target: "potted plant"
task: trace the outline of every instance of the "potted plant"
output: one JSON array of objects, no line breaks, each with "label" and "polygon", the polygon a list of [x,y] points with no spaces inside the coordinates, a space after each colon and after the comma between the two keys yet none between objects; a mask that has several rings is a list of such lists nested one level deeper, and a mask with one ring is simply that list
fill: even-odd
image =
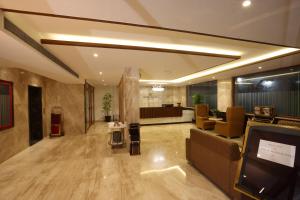
[{"label": "potted plant", "polygon": [[103,97],[102,108],[104,112],[105,116],[105,120],[106,122],[110,122],[111,121],[110,110],[111,112],[112,102],[112,95],[110,93],[106,93]]},{"label": "potted plant", "polygon": [[197,104],[201,104],[204,103],[204,96],[203,96],[200,94],[194,94],[192,97],[193,103],[195,107]]}]

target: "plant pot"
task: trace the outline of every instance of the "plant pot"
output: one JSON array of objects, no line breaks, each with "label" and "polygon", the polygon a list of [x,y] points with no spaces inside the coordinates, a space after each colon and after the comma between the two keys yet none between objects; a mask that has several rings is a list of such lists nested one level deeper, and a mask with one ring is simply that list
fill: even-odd
[{"label": "plant pot", "polygon": [[105,120],[106,122],[110,122],[111,120],[111,116],[105,116]]}]

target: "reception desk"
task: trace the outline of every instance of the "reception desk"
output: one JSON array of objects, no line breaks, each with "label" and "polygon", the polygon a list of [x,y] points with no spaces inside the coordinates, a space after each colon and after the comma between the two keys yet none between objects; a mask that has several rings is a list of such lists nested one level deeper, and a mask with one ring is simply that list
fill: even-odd
[{"label": "reception desk", "polygon": [[146,118],[154,118],[171,117],[182,117],[182,112],[183,108],[181,107],[141,107],[140,110],[140,117],[141,119]]}]

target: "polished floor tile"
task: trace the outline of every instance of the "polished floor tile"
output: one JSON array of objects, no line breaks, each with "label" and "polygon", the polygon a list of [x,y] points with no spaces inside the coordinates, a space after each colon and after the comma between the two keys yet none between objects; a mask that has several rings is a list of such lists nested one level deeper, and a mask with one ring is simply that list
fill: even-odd
[{"label": "polished floor tile", "polygon": [[111,149],[108,143],[109,136],[106,124],[102,123],[97,123],[90,129],[88,134],[75,136],[68,136],[51,139],[47,138],[13,157],[0,165],[0,199],[8,200],[12,199],[49,200],[87,199],[114,200],[167,200],[171,199],[180,200],[218,200],[229,199],[224,194],[194,168],[188,164],[185,158],[185,138],[189,136],[189,129],[195,126],[191,124],[185,124],[141,127],[141,156],[130,156],[126,148],[120,149]]}]

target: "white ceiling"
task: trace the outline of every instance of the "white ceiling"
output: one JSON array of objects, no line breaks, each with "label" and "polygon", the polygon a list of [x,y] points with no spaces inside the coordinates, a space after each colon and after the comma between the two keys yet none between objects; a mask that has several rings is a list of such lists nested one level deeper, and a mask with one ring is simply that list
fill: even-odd
[{"label": "white ceiling", "polygon": [[187,30],[239,38],[247,39],[264,42],[276,43],[291,46],[300,46],[300,37],[299,33],[300,29],[299,19],[300,15],[300,0],[252,0],[252,5],[246,9],[241,6],[243,0],[228,0],[224,1],[218,0],[166,0],[162,1],[152,0],[89,0],[85,1],[79,0],[13,0],[0,0],[0,6],[4,8],[16,9],[50,13],[108,20],[158,26]]},{"label": "white ceiling", "polygon": [[[25,10],[108,20],[165,27],[199,32],[218,35],[298,47],[300,47],[300,0],[252,0],[252,6],[244,9],[241,5],[242,0],[189,0],[185,1],[175,0],[156,1],[152,0],[114,0],[94,0],[86,1],[74,0],[70,1],[64,0],[0,0],[0,7],[5,8]],[[146,79],[170,79],[210,67],[228,61],[228,59],[163,53],[140,52],[128,50],[99,49],[82,47],[72,47],[45,45],[48,49],[79,73],[81,77],[81,81],[86,78],[98,84],[102,83],[98,71],[104,71],[103,78],[109,84],[117,84],[125,66],[139,66],[142,76]],[[59,19],[9,13],[5,13],[10,19],[36,39],[45,38],[47,33],[56,33],[86,35],[101,35],[115,37],[120,37],[119,29],[109,25],[97,24]],[[219,42],[217,38],[213,38],[214,42],[205,41],[194,38],[171,37],[167,33],[159,31],[151,33],[146,29],[138,33],[131,29],[126,28],[126,33],[123,28],[121,38],[137,39],[142,35],[143,39],[172,42],[179,42],[191,44],[208,44],[222,48],[231,48],[252,53],[261,53],[271,47],[267,46],[257,46],[253,44],[245,46],[242,42],[234,42],[226,43],[226,41]],[[285,59],[279,59],[262,63],[266,66],[263,70],[300,64],[299,54],[289,57],[290,62]],[[247,73],[257,72],[257,66],[253,65],[215,75],[216,79],[221,79]],[[211,76],[193,80],[192,82],[210,80]],[[91,56],[95,51],[100,56],[96,59]],[[11,60],[0,52],[3,60]],[[15,59],[21,64],[25,66],[22,60]]]},{"label": "white ceiling", "polygon": [[[46,45],[47,48],[81,75],[81,76],[86,78],[94,84],[102,84],[103,79],[105,84],[114,85],[118,84],[125,67],[138,67],[141,75],[141,79],[166,79],[164,78],[174,79],[180,77],[217,65],[232,61],[232,59],[226,58],[219,58],[203,56],[187,55],[180,55],[171,53],[149,52],[132,50],[110,49],[99,48],[81,47],[66,46]],[[95,53],[99,54],[97,58],[92,55]],[[100,71],[104,74],[102,76],[98,75]]]},{"label": "white ceiling", "polygon": [[0,67],[7,67],[18,68],[33,72],[38,74],[43,75],[55,80],[57,80],[57,74],[59,74],[60,78],[59,80],[65,80],[62,82],[71,83],[82,83],[82,81],[71,75],[66,71],[51,61],[46,57],[42,55],[34,49],[25,44],[18,39],[6,32],[0,30],[0,39],[1,43],[0,54]]}]

